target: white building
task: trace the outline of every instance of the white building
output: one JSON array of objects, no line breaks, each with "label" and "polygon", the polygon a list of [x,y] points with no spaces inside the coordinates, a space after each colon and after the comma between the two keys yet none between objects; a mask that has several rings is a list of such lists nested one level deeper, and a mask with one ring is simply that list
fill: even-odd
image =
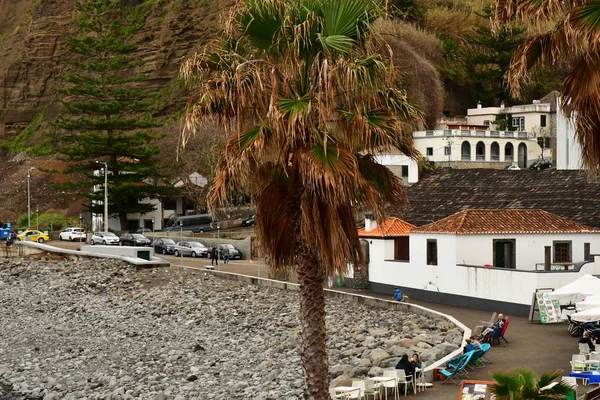
[{"label": "white building", "polygon": [[[154,205],[154,210],[144,214],[134,213],[128,214],[128,229],[133,230],[139,228],[145,228],[151,230],[161,230],[166,222],[173,217],[193,213],[194,210],[189,208],[186,204],[184,196],[180,196],[176,198],[162,202],[158,199],[145,198],[139,202],[141,203]],[[205,177],[195,171],[185,179],[181,179],[174,183],[174,187],[182,187],[186,185],[196,186],[201,188],[207,185],[208,181]],[[92,224],[94,232],[103,230],[103,214],[92,214]],[[121,228],[120,220],[114,217],[109,217],[109,229],[120,232]],[[102,186],[94,187],[94,191],[99,191],[104,190]],[[94,175],[103,174],[103,170],[98,171],[94,171]],[[97,203],[102,204],[102,200]]]},{"label": "white building", "polygon": [[389,168],[395,174],[403,179],[404,183],[409,185],[418,182],[418,165],[417,161],[397,151],[397,152],[388,154],[384,153],[373,155],[376,162]]},{"label": "white building", "polygon": [[[412,229],[406,239],[393,235],[377,234],[369,224],[358,234],[369,242],[369,281],[372,290],[391,294],[395,287],[399,287],[411,297],[459,305],[499,310],[512,314],[528,315],[533,294],[537,288],[558,288],[586,274],[600,275],[600,263],[593,262],[591,254],[600,253],[600,231],[541,210],[511,210],[466,210],[419,228]],[[408,240],[408,253],[401,248]],[[389,222],[398,227],[399,222]]]},{"label": "white building", "polygon": [[580,145],[575,136],[575,127],[573,121],[565,116],[564,112],[560,106],[560,99],[557,99],[557,109],[556,156],[556,163],[557,169],[565,170],[582,169],[582,154]]},{"label": "white building", "polygon": [[[437,164],[459,168],[501,168],[514,163],[523,168],[528,166],[531,160],[542,158],[552,159],[552,152],[550,148],[551,138],[553,134],[550,122],[553,116],[551,104],[537,101],[532,104],[507,107],[482,107],[479,103],[476,109],[468,109],[467,118],[442,119],[445,124],[440,129],[414,132],[413,136],[415,147],[421,154]],[[539,145],[543,139],[544,149]]]}]

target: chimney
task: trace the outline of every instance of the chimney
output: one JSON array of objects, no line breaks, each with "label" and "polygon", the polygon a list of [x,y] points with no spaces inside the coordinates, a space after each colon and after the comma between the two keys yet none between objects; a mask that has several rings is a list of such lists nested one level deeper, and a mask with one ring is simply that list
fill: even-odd
[{"label": "chimney", "polygon": [[481,109],[482,107],[482,105],[480,101],[478,101],[477,104],[477,109]]},{"label": "chimney", "polygon": [[368,232],[369,232],[377,228],[377,223],[375,219],[374,221],[372,214],[368,213],[366,214],[365,215],[365,231]]},{"label": "chimney", "polygon": [[501,101],[500,104],[500,108],[503,109],[505,108],[505,104],[504,101]]}]

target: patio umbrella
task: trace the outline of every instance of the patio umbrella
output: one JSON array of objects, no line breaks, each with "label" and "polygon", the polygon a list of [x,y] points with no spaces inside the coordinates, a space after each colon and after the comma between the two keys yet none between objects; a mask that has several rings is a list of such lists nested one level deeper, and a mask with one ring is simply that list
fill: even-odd
[{"label": "patio umbrella", "polygon": [[582,311],[598,307],[600,307],[600,295],[593,295],[589,296],[587,296],[584,300],[576,303],[576,307],[577,311]]},{"label": "patio umbrella", "polygon": [[571,315],[571,319],[580,322],[589,322],[600,321],[600,306],[594,308],[588,309],[584,311],[578,312]]},{"label": "patio umbrella", "polygon": [[600,295],[600,279],[588,274],[583,276],[568,284],[552,292],[547,293],[547,298],[551,300],[559,300],[561,305],[574,304],[581,301],[586,297],[598,294]]}]

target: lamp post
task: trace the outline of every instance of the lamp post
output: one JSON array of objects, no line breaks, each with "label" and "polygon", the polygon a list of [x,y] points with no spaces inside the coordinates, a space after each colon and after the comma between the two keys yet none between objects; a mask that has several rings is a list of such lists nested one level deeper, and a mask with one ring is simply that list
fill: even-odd
[{"label": "lamp post", "polygon": [[104,162],[96,161],[97,164],[103,164],[104,166],[104,219],[103,223],[104,227],[103,231],[108,233],[108,179],[107,181],[108,167],[106,162]]},{"label": "lamp post", "polygon": [[30,182],[31,172],[36,168],[31,166],[27,173],[27,197],[28,217],[28,224],[27,228],[30,229],[31,204],[30,203]]},{"label": "lamp post", "polygon": [[36,206],[36,228],[39,232],[39,206]]},{"label": "lamp post", "polygon": [[220,239],[220,223],[218,223],[217,226],[217,249],[216,247],[217,253],[217,270],[219,270],[220,272],[219,259],[220,255],[219,251]]},{"label": "lamp post", "polygon": [[152,232],[156,231],[155,230],[155,218],[152,218]]},{"label": "lamp post", "polygon": [[[182,243],[183,239],[183,221],[180,221],[180,229],[181,227],[180,236],[180,243]],[[181,267],[183,267],[183,250],[182,252],[180,248],[181,262]]]}]

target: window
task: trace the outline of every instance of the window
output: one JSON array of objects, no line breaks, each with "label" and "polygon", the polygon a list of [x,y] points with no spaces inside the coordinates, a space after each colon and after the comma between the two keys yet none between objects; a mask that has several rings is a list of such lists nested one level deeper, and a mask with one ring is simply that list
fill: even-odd
[{"label": "window", "polygon": [[490,126],[490,120],[484,120],[483,123],[484,126]]},{"label": "window", "polygon": [[494,267],[501,268],[516,268],[516,239],[493,239],[493,263]]},{"label": "window", "polygon": [[405,237],[402,237],[394,239],[394,260],[409,261],[409,236]]},{"label": "window", "polygon": [[451,147],[449,146],[445,147],[444,148],[444,155],[447,156],[451,155]]},{"label": "window", "polygon": [[546,121],[547,116],[545,115],[541,115],[540,118],[540,126],[542,127],[546,127],[547,125],[547,119]]},{"label": "window", "polygon": [[427,147],[426,150],[426,155],[429,156],[433,156],[433,147]]},{"label": "window", "polygon": [[553,263],[569,263],[572,261],[571,250],[571,241],[553,241],[554,249],[554,258]]},{"label": "window", "polygon": [[407,165],[403,165],[401,169],[401,173],[403,178],[407,178],[409,174],[409,167]]},{"label": "window", "polygon": [[437,240],[435,239],[428,239],[427,242],[427,265],[438,265],[437,254]]},{"label": "window", "polygon": [[525,129],[525,117],[513,117],[512,120],[512,127],[515,128],[516,128],[520,131],[524,131]]}]

